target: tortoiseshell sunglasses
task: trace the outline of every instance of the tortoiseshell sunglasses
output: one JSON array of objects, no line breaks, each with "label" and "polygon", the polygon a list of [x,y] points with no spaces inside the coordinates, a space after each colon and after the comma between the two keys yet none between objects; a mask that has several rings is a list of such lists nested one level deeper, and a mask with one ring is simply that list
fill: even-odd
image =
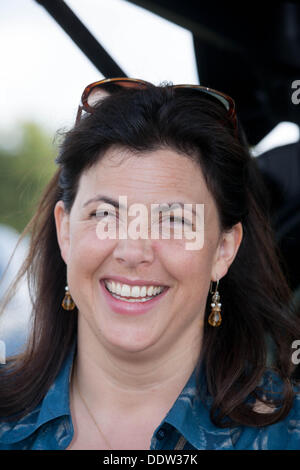
[{"label": "tortoiseshell sunglasses", "polygon": [[[144,89],[148,87],[155,87],[152,83],[143,80],[130,78],[112,78],[110,79],[105,79],[92,83],[85,88],[81,98],[81,102],[78,108],[76,120],[76,125],[80,120],[83,110],[89,113],[93,113],[93,106],[103,98],[123,88],[127,88]],[[226,109],[228,118],[229,118],[236,133],[237,133],[237,121],[234,100],[229,96],[219,91],[199,85],[185,84],[178,85],[171,85],[173,89],[184,88],[194,89],[200,92],[212,97],[221,103],[224,108]]]}]

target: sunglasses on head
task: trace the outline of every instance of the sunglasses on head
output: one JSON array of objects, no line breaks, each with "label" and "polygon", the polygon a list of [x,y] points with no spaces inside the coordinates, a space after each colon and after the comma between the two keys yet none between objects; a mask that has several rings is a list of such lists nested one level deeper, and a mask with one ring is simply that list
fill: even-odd
[{"label": "sunglasses on head", "polygon": [[[109,79],[104,79],[93,83],[89,85],[84,89],[78,109],[76,120],[76,124],[81,120],[82,111],[89,113],[93,113],[94,107],[101,99],[125,88],[139,89],[143,89],[156,86],[151,83],[140,79],[126,78],[113,78]],[[237,121],[234,100],[229,96],[219,91],[204,86],[188,84],[180,84],[178,85],[171,85],[173,89],[194,89],[201,93],[218,101],[225,109],[235,131],[237,133]]]}]

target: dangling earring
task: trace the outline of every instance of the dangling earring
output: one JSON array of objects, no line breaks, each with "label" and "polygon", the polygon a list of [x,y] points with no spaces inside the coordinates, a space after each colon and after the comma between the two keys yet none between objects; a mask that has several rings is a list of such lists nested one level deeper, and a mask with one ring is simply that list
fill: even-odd
[{"label": "dangling earring", "polygon": [[211,305],[212,309],[208,319],[209,324],[214,327],[218,327],[221,324],[222,320],[221,313],[221,309],[220,296],[218,290],[219,280],[217,280],[217,284],[216,287],[215,292],[212,292],[212,283],[211,281],[210,289],[210,293],[213,294],[212,297],[212,301]]},{"label": "dangling earring", "polygon": [[75,304],[70,294],[68,286],[66,286],[65,289],[66,292],[63,300],[61,306],[62,304],[63,309],[67,310],[69,311],[74,309],[75,308]]}]

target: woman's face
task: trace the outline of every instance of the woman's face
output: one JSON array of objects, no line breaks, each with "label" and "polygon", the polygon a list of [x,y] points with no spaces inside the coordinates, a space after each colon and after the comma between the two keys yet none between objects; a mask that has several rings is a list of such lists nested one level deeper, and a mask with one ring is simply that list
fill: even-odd
[{"label": "woman's face", "polygon": [[[191,160],[169,149],[161,149],[136,156],[120,148],[111,148],[102,159],[81,175],[77,194],[70,213],[65,213],[62,201],[57,203],[55,211],[58,238],[62,256],[66,263],[69,289],[79,311],[79,324],[87,336],[101,342],[105,347],[130,352],[137,352],[149,349],[160,352],[181,339],[187,344],[200,340],[207,296],[211,280],[222,279],[236,254],[242,235],[240,223],[229,232],[224,233],[220,231],[218,215],[215,203],[207,188],[201,169]],[[151,204],[180,202],[190,204],[204,204],[204,243],[201,249],[186,250],[187,238],[175,239],[174,230],[182,227],[182,220],[170,221],[170,238],[162,239],[161,232],[158,240],[151,238]],[[114,212],[112,206],[104,206],[111,213],[100,212],[101,206],[99,195],[118,201],[120,196],[127,196],[127,211],[134,202],[141,204],[148,209],[149,233],[147,238],[134,239],[130,235],[123,239],[112,235],[105,239],[99,239],[99,224],[106,220],[124,228],[126,209]],[[135,289],[138,302],[128,302],[129,299],[117,299],[107,291],[104,281],[114,279],[117,288],[118,276],[146,286],[146,291]],[[153,300],[141,301],[140,296],[150,297],[148,287],[154,283],[167,288]],[[184,216],[188,231],[195,218],[188,210]],[[165,232],[165,215],[158,222],[161,231]],[[137,217],[137,213],[127,217],[127,227]],[[125,289],[118,294],[127,297],[134,293]],[[120,289],[126,282],[120,282]]]}]

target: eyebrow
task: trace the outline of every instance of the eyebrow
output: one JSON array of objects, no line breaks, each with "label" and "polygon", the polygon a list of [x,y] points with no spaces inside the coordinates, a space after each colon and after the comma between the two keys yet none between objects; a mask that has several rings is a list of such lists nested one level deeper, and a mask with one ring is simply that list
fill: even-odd
[{"label": "eyebrow", "polygon": [[[102,195],[98,195],[93,198],[90,199],[83,204],[83,207],[85,207],[91,203],[96,202],[98,202],[102,201],[111,205],[118,209],[119,209],[119,201],[117,201],[109,197]],[[121,208],[124,208],[122,205]]]},{"label": "eyebrow", "polygon": [[[166,212],[169,210],[169,206],[171,209],[173,205],[177,206],[179,205],[183,210],[185,205],[189,203],[184,203],[180,201],[173,201],[171,202],[165,202],[159,203],[159,206],[154,209],[153,210],[154,213],[161,212]],[[196,209],[192,207],[192,211],[196,216]],[[165,207],[159,207],[166,205],[167,203],[167,206]],[[190,202],[189,204],[191,204]]]},{"label": "eyebrow", "polygon": [[[84,203],[82,207],[85,207],[91,203],[95,202],[99,202],[101,201],[111,205],[117,209],[125,209],[125,206],[121,205],[120,207],[119,202],[119,201],[104,195],[98,195],[90,199]],[[155,203],[159,205],[153,209],[153,213],[160,212],[167,212],[169,208],[173,205],[178,205],[182,208],[184,208],[184,205],[187,204],[180,201],[171,201],[173,202],[169,202]],[[192,207],[192,211],[196,216],[196,209]],[[167,205],[166,207],[158,207],[160,206],[164,206]],[[196,204],[194,203],[189,203],[190,204]]]}]

